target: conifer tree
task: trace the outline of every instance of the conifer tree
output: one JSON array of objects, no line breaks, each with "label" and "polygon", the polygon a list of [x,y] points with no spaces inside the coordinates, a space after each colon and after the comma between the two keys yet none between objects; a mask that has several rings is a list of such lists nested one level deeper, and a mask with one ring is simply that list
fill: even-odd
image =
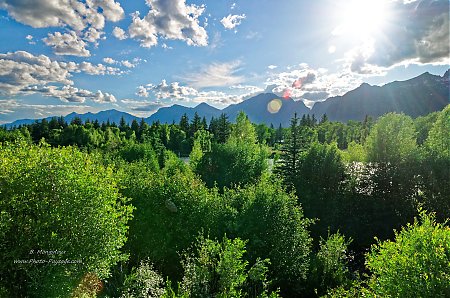
[{"label": "conifer tree", "polygon": [[186,113],[184,114],[183,114],[181,118],[179,123],[180,129],[184,131],[187,134],[189,134],[189,119]]},{"label": "conifer tree", "polygon": [[[299,126],[298,121],[297,114],[296,112],[291,120],[290,129],[290,133],[286,143],[283,146],[281,150],[281,157],[278,165],[275,171],[280,174],[283,178],[286,184],[291,188],[294,184],[295,178],[299,170],[299,157],[300,153]],[[304,114],[302,120],[305,118]]]}]

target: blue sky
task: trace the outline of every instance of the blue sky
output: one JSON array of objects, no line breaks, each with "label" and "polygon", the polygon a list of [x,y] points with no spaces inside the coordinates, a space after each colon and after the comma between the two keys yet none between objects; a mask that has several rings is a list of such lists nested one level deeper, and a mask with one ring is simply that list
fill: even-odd
[{"label": "blue sky", "polygon": [[405,80],[425,72],[441,75],[449,68],[449,1],[418,0],[414,1],[376,0],[318,0],[314,1],[284,0],[243,0],[239,1],[217,0],[149,0],[119,1],[115,0],[49,1],[0,0],[0,124],[24,118],[39,118],[76,112],[95,112],[112,108],[143,117],[149,116],[160,107],[175,104],[194,106],[203,101],[220,108],[240,101],[262,92],[270,92],[304,101],[308,104],[344,93],[359,86],[363,82],[379,85],[395,80]]}]

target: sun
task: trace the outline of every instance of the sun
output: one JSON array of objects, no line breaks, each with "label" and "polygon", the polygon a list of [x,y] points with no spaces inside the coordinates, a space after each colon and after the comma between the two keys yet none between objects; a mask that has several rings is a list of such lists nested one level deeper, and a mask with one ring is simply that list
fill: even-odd
[{"label": "sun", "polygon": [[390,15],[389,5],[387,0],[353,0],[351,1],[343,1],[341,5],[336,12],[337,15],[338,25],[333,31],[333,35],[349,35],[355,38],[367,37],[375,35],[383,31],[387,23]]}]

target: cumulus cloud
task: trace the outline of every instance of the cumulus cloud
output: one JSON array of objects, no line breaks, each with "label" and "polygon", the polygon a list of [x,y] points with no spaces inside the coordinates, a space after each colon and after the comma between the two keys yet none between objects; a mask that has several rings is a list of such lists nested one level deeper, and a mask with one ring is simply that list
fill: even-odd
[{"label": "cumulus cloud", "polygon": [[64,27],[70,29],[68,33],[63,34],[59,32],[51,33],[44,40],[45,44],[53,47],[55,54],[60,55],[90,56],[90,52],[86,49],[87,43],[93,43],[97,46],[97,40],[102,37],[105,20],[116,22],[120,20],[124,17],[124,12],[119,3],[112,0],[63,1],[59,1],[37,0],[33,1],[11,0],[0,0],[0,9],[6,9],[9,15],[17,21],[35,28],[58,27]]},{"label": "cumulus cloud", "polygon": [[77,65],[77,69],[73,71],[76,72],[83,72],[90,75],[118,75],[124,73],[118,68],[117,68],[106,66],[102,64],[98,64],[96,65],[89,62],[82,62]]},{"label": "cumulus cloud", "polygon": [[108,64],[116,64],[121,65],[127,68],[133,68],[137,66],[142,60],[143,59],[138,58],[134,58],[131,63],[129,60],[125,60],[119,61],[114,59],[110,57],[105,57],[104,59],[103,57],[103,62],[107,63]]},{"label": "cumulus cloud", "polygon": [[114,59],[109,57],[105,57],[104,59],[103,57],[103,62],[107,63],[108,64],[114,64],[118,62],[119,61],[114,60]]},{"label": "cumulus cloud", "polygon": [[188,45],[199,46],[205,46],[209,43],[207,33],[204,27],[200,26],[199,22],[199,18],[203,13],[205,9],[205,5],[199,6],[193,4],[187,5],[185,0],[147,0],[146,2],[151,9],[146,16],[141,19],[139,11],[132,14],[132,24],[128,27],[128,32],[131,38],[139,40],[141,46],[149,48],[158,44],[158,38],[180,40],[185,41]]},{"label": "cumulus cloud", "polygon": [[239,15],[232,15],[230,14],[226,17],[222,18],[220,22],[221,22],[224,27],[225,28],[229,30],[233,29],[236,27],[241,24],[242,20],[243,20],[247,17],[246,16],[245,14]]},{"label": "cumulus cloud", "polygon": [[128,36],[127,36],[125,31],[121,28],[119,27],[115,27],[112,32],[113,36],[120,40],[123,40],[128,38]]},{"label": "cumulus cloud", "polygon": [[330,73],[324,69],[313,69],[304,63],[299,65],[291,67],[286,71],[272,74],[265,82],[266,86],[265,92],[272,92],[280,96],[282,96],[311,101],[320,101],[332,96],[341,95],[357,87],[362,83],[361,76],[348,71],[344,71],[335,73]]},{"label": "cumulus cloud", "polygon": [[199,72],[186,75],[182,78],[189,83],[189,85],[195,88],[214,87],[221,87],[235,85],[242,83],[244,81],[244,77],[235,74],[240,70],[241,61],[233,61],[226,63],[214,63],[205,67]]},{"label": "cumulus cloud", "polygon": [[4,54],[0,54],[0,88],[4,93],[13,94],[17,93],[23,88],[32,85],[43,85],[51,83],[74,84],[70,79],[70,72],[68,68],[55,61],[49,60],[51,59],[44,55],[35,56],[25,51],[16,51],[18,52]]},{"label": "cumulus cloud", "polygon": [[446,65],[450,63],[449,16],[449,0],[423,0],[421,1],[396,1],[391,3],[392,16],[393,20],[383,32],[382,36],[364,44],[360,48],[352,50],[347,56],[349,59],[347,60],[349,68],[354,72],[364,74],[380,74],[384,70],[397,65],[418,64],[437,64]]},{"label": "cumulus cloud", "polygon": [[199,90],[190,86],[186,86],[176,81],[168,83],[166,80],[162,80],[160,84],[149,84],[145,86],[139,86],[136,95],[144,97],[148,97],[150,92],[157,98],[158,102],[183,102],[207,102],[212,104],[227,105],[240,102],[263,91],[261,88],[250,85],[236,85],[230,86],[228,92],[213,90]]},{"label": "cumulus cloud", "polygon": [[190,96],[194,96],[198,94],[198,91],[194,88],[188,86],[184,86],[177,82],[172,82],[169,84],[163,79],[162,82],[156,85],[150,84],[147,85],[147,90],[153,92],[158,99],[187,100]]},{"label": "cumulus cloud", "polygon": [[43,40],[46,45],[52,47],[56,55],[72,55],[76,56],[87,57],[91,55],[89,50],[86,49],[87,43],[79,37],[75,31],[68,31],[70,32],[61,34],[60,32],[50,33],[49,32],[48,37],[44,38]]},{"label": "cumulus cloud", "polygon": [[37,0],[32,1],[12,0],[0,0],[0,8],[7,10],[9,15],[17,21],[35,28],[56,27],[60,27],[67,26],[73,28],[74,30],[81,31],[91,25],[98,29],[102,29],[104,26],[105,19],[115,22],[121,20],[125,14],[119,3],[112,0],[89,0],[84,2],[78,1],[59,1]]},{"label": "cumulus cloud", "polygon": [[138,90],[136,93],[137,96],[142,97],[147,97],[149,96],[149,92],[148,92],[147,88],[141,85],[137,88]]},{"label": "cumulus cloud", "polygon": [[85,31],[83,39],[88,42],[93,43],[94,43],[95,46],[99,46],[98,45],[97,39],[98,40],[103,37],[101,36],[105,33],[103,32],[92,27]]},{"label": "cumulus cloud", "polygon": [[92,99],[93,101],[99,103],[113,103],[117,102],[117,101],[114,95],[111,94],[106,92],[104,93],[100,90],[98,90],[95,94],[94,98],[93,96]]},{"label": "cumulus cloud", "polygon": [[[61,84],[67,86],[73,85],[71,78],[72,73],[78,73],[83,72],[90,75],[115,75],[123,73],[118,68],[110,67],[100,64],[95,65],[88,62],[75,63],[73,62],[61,62],[55,61],[44,55],[35,56],[25,51],[19,51],[11,53],[0,54],[0,94],[16,95],[23,92],[29,93],[38,92],[45,93],[58,98],[65,98],[70,96],[62,96],[63,92],[67,93],[70,92],[75,95],[74,99],[78,98],[80,103],[83,91],[76,93],[74,89],[64,88],[66,89],[59,89],[51,84]],[[105,98],[103,101],[109,100]]]},{"label": "cumulus cloud", "polygon": [[38,87],[36,86],[24,88],[22,91],[26,93],[39,93],[47,97],[54,97],[66,102],[79,103],[83,103],[87,100],[91,100],[98,103],[113,103],[117,101],[113,94],[105,93],[99,90],[95,93],[85,89],[81,89],[70,85],[66,85],[61,88],[60,87],[49,85],[51,86]]}]

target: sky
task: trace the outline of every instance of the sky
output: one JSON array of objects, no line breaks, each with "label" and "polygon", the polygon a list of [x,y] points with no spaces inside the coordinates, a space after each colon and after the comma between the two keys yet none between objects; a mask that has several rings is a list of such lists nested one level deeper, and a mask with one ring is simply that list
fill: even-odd
[{"label": "sky", "polygon": [[396,80],[405,80],[427,72],[441,76],[449,67],[449,0],[314,0],[233,0],[135,0],[131,1],[107,0],[0,0],[0,124],[26,118],[37,119],[44,117],[116,109],[141,117],[148,117],[160,107],[176,104],[195,106],[202,102],[221,108],[237,103],[263,92],[272,92],[279,96],[302,100],[309,106],[332,96],[341,95],[365,82],[374,85],[381,85]]}]

